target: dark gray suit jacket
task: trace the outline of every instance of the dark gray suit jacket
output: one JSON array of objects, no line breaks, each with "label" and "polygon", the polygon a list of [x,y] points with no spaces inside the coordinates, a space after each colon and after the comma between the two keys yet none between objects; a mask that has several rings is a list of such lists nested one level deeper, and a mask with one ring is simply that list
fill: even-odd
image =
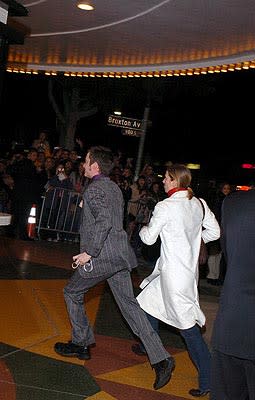
[{"label": "dark gray suit jacket", "polygon": [[87,273],[89,278],[108,274],[112,274],[122,269],[126,269],[130,270],[137,266],[137,260],[134,252],[129,243],[127,235],[123,228],[123,222],[124,202],[122,193],[118,186],[107,177],[101,176],[92,181],[84,193],[83,198],[83,204],[82,219],[80,229],[80,252],[86,252],[92,256],[93,271]]},{"label": "dark gray suit jacket", "polygon": [[222,208],[222,242],[227,264],[227,271],[221,295],[219,309],[214,325],[212,340],[212,344],[213,348],[225,354],[247,359],[255,359],[255,249],[255,190],[251,190],[246,192],[238,192],[228,195],[224,200]]}]

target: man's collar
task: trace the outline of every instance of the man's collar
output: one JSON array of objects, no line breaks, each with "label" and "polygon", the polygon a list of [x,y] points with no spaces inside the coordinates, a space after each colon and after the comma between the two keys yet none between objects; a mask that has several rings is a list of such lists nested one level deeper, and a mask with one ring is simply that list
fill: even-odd
[{"label": "man's collar", "polygon": [[100,178],[105,177],[105,175],[100,173],[100,174],[95,175],[92,177],[92,181],[102,179]]}]

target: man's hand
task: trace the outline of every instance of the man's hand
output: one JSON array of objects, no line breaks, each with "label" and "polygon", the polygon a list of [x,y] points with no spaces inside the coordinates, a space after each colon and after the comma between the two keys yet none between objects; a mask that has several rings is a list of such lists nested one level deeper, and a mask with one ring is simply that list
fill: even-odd
[{"label": "man's hand", "polygon": [[81,253],[77,255],[73,256],[73,261],[80,265],[85,265],[91,258],[92,257],[85,252],[84,252],[82,253]]}]

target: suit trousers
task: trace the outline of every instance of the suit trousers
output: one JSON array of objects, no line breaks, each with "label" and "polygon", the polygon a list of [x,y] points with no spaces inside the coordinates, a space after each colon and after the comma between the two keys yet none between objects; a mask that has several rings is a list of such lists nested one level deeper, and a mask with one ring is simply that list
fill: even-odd
[{"label": "suit trousers", "polygon": [[211,386],[210,400],[255,400],[255,360],[242,359],[234,356],[224,354],[213,349],[212,356],[212,363]]},{"label": "suit trousers", "polygon": [[[210,386],[211,362],[211,356],[207,345],[205,342],[201,333],[201,330],[198,325],[195,325],[191,328],[187,329],[179,330],[180,334],[185,341],[189,355],[192,361],[195,365],[198,371],[199,389],[203,390],[207,390]],[[159,320],[149,314],[146,313],[148,319],[151,325],[155,331],[159,333]]]},{"label": "suit trousers", "polygon": [[135,335],[139,337],[145,348],[151,364],[157,363],[170,356],[163,346],[158,334],[152,327],[146,316],[145,312],[141,309],[134,295],[132,282],[130,272],[126,268],[115,273],[109,273],[102,276],[89,278],[87,273],[83,275],[83,268],[79,267],[75,272],[64,289],[64,296],[72,328],[72,342],[81,345],[88,346],[96,342],[95,340],[92,328],[87,317],[84,305],[84,294],[91,288],[102,281],[107,280],[116,302],[123,316],[126,320]]}]

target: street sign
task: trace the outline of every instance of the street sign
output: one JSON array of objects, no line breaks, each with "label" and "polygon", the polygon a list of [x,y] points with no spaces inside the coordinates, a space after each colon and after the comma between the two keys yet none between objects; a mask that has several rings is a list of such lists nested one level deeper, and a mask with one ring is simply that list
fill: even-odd
[{"label": "street sign", "polygon": [[119,116],[113,115],[109,115],[108,118],[108,125],[134,130],[142,130],[143,120],[141,120],[130,118]]},{"label": "street sign", "polygon": [[135,137],[141,137],[142,135],[142,131],[140,130],[132,129],[128,128],[124,128],[121,130],[122,134],[123,135]]}]

